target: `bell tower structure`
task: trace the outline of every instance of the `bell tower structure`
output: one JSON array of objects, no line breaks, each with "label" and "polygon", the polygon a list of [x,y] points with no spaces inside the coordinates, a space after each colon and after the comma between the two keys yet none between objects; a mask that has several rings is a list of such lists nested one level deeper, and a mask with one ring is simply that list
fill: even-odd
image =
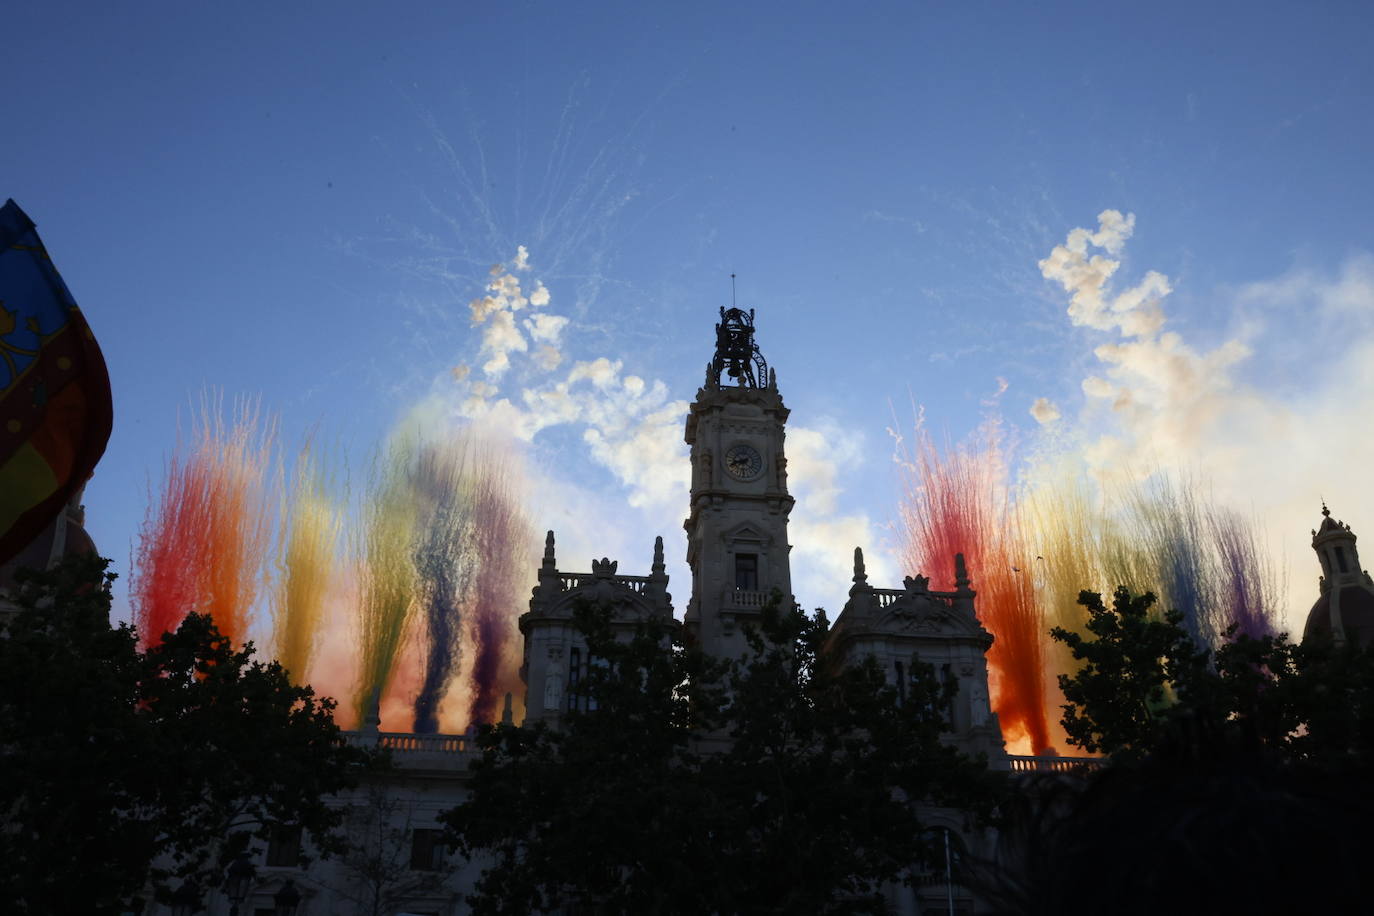
[{"label": "bell tower structure", "polygon": [[687,561],[692,573],[692,591],[683,622],[708,654],[732,657],[743,655],[747,646],[740,624],[757,616],[776,589],[785,605],[792,603],[787,522],[794,500],[788,493],[783,429],[789,413],[777,388],[775,372],[769,368],[756,343],[753,310],[721,309],[716,331],[716,350],[687,418],[685,432],[692,465],[690,513],[684,524],[687,535]]}]

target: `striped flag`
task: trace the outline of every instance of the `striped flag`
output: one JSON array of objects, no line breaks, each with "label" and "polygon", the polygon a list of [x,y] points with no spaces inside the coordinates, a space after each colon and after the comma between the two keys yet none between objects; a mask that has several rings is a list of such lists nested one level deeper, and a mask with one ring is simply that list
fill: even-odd
[{"label": "striped flag", "polygon": [[108,441],[112,423],[111,392],[107,370],[94,336],[47,253],[32,222],[12,199],[0,209],[0,564],[13,557],[46,527],[90,476]]}]

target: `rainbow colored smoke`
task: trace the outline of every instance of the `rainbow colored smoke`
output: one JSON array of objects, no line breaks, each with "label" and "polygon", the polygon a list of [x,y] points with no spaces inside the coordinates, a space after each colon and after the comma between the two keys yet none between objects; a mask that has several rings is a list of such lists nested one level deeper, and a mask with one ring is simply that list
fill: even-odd
[{"label": "rainbow colored smoke", "polygon": [[268,471],[273,440],[273,423],[260,427],[257,404],[239,403],[228,426],[223,422],[221,405],[205,398],[193,434],[193,447],[180,446],[168,465],[167,478],[159,502],[150,508],[141,531],[131,581],[131,602],[143,645],[150,645],[175,628],[190,611],[211,615],[222,633],[236,643],[246,640],[252,609],[260,593],[272,521]]},{"label": "rainbow colored smoke", "polygon": [[[536,540],[521,502],[524,490],[521,466],[493,434],[467,427],[425,440],[411,432],[396,435],[376,460],[353,524],[317,452],[302,448],[286,481],[278,520],[270,494],[283,475],[271,476],[273,437],[260,432],[256,409],[240,408],[227,426],[209,404],[203,407],[192,448],[180,448],[170,461],[160,497],[146,519],[135,560],[131,600],[143,643],[154,642],[192,610],[209,613],[235,642],[247,640],[253,606],[260,596],[270,597],[275,653],[295,678],[352,698],[346,709],[361,723],[384,707],[389,730],[458,730],[498,716],[504,692],[518,687],[518,655],[512,643]],[[277,521],[281,524],[270,578],[265,561]],[[322,639],[328,626],[351,628],[351,637]],[[348,558],[338,555],[344,543],[352,546]]]},{"label": "rainbow colored smoke", "polygon": [[1270,632],[1276,617],[1278,589],[1253,525],[1234,512],[1209,504],[1197,483],[1157,473],[1108,487],[1090,485],[1080,466],[1052,460],[1040,460],[1019,483],[1010,479],[1010,454],[996,420],[989,420],[969,442],[939,449],[918,423],[915,445],[898,455],[903,474],[903,562],[912,571],[930,571],[944,589],[953,553],[965,553],[981,619],[996,640],[988,655],[992,700],[1009,745],[1019,752],[1041,753],[1063,740],[1056,718],[1061,701],[1054,675],[1072,670],[1073,660],[1047,634],[1055,626],[1081,630],[1085,618],[1076,598],[1083,588],[1106,593],[1118,585],[1159,595],[1161,607],[1181,610],[1187,629],[1201,645],[1215,647],[1232,624],[1250,635]]}]

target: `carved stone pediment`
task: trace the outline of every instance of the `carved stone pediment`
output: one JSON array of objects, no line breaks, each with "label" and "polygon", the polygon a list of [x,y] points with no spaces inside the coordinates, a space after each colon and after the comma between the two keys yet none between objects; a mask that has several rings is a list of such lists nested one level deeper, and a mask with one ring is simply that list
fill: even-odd
[{"label": "carved stone pediment", "polygon": [[874,629],[880,632],[892,634],[972,638],[982,640],[991,636],[978,622],[966,613],[955,609],[936,597],[908,589],[908,594],[889,605],[876,623]]}]

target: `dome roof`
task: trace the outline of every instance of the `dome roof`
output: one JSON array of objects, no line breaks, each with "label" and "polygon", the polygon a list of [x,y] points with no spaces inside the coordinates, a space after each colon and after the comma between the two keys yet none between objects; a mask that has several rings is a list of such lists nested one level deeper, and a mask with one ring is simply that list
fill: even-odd
[{"label": "dome roof", "polygon": [[1304,642],[1313,637],[1330,639],[1332,632],[1331,617],[1332,601],[1338,601],[1337,608],[1346,641],[1364,647],[1374,641],[1374,592],[1359,584],[1347,584],[1330,588],[1319,597],[1309,613],[1303,635]]}]

